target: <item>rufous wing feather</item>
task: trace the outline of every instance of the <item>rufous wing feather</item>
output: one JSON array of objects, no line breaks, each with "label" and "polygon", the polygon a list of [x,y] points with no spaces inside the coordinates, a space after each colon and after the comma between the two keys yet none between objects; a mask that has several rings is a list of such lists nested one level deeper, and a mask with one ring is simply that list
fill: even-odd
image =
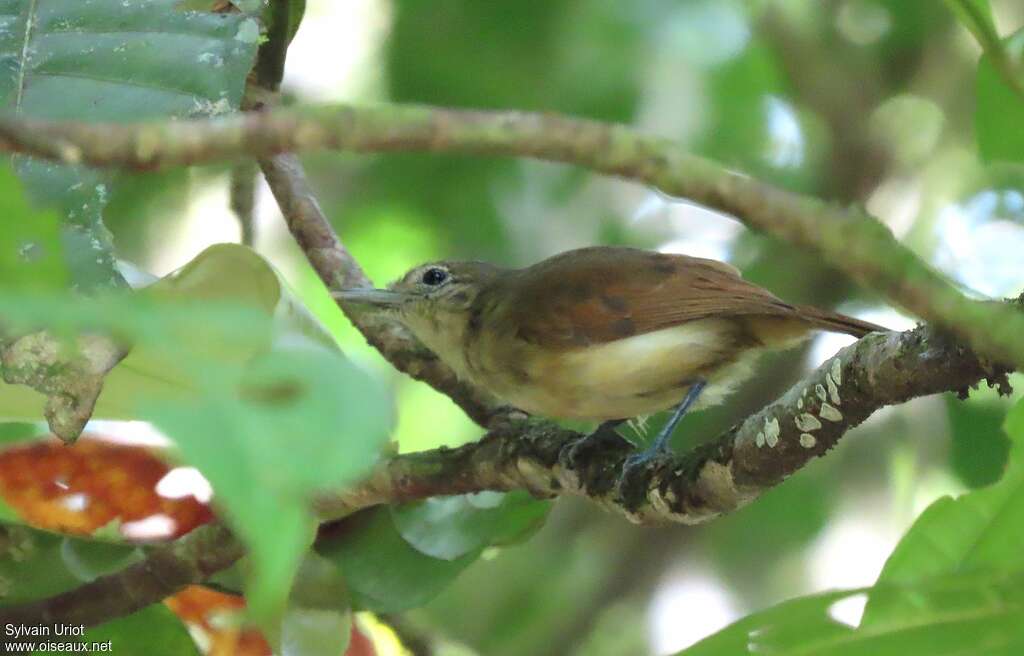
[{"label": "rufous wing feather", "polygon": [[509,320],[501,325],[515,325],[519,338],[546,348],[567,349],[602,343],[672,327],[696,320],[714,317],[756,316],[801,319],[815,327],[860,335],[880,327],[834,313],[788,304],[766,290],[743,279],[735,268],[717,261],[687,256],[656,253],[637,249],[600,247],[567,252],[515,273],[517,291],[497,310]]}]

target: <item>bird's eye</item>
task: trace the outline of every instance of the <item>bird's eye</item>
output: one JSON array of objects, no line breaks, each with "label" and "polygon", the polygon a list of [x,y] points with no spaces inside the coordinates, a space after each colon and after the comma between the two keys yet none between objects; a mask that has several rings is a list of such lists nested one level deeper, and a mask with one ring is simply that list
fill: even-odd
[{"label": "bird's eye", "polygon": [[426,270],[422,275],[421,279],[422,283],[431,286],[438,286],[445,282],[449,276],[448,272],[441,268],[433,267]]}]

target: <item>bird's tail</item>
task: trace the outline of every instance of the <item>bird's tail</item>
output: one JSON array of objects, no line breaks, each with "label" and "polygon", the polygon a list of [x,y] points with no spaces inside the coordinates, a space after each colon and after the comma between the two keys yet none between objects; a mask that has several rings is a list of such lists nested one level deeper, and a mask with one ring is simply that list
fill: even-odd
[{"label": "bird's tail", "polygon": [[844,333],[860,338],[872,332],[890,332],[886,327],[838,313],[809,306],[797,306],[797,313],[816,327],[825,330]]}]

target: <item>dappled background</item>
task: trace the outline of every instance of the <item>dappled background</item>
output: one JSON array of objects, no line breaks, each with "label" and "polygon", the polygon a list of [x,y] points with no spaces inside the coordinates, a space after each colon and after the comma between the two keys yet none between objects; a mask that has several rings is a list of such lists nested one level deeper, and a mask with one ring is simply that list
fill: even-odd
[{"label": "dappled background", "polygon": [[[693,151],[786,188],[869,209],[918,254],[980,296],[1016,296],[1024,287],[1024,175],[1019,165],[983,164],[976,147],[974,77],[979,48],[950,12],[933,0],[751,0],[521,1],[312,0],[290,51],[283,89],[294,100],[420,102],[452,106],[553,111],[624,123],[686,143]],[[872,584],[891,548],[919,511],[937,497],[995,481],[1005,464],[1008,442],[999,429],[1008,402],[980,389],[966,402],[938,396],[880,412],[835,449],[748,508],[704,527],[636,528],[581,501],[560,500],[542,530],[524,544],[489,551],[434,601],[404,618],[415,629],[442,635],[481,654],[627,654],[679,650],[747,612],[804,592]],[[574,246],[624,244],[728,260],[787,300],[828,306],[900,329],[914,324],[816,258],[745,229],[736,221],[642,187],[558,165],[527,161],[431,155],[323,156],[304,157],[322,205],[346,244],[376,282],[384,283],[425,259],[470,258],[522,266]],[[117,188],[105,217],[122,255],[161,276],[183,264],[211,243],[239,240],[239,229],[228,208],[228,168],[208,167],[148,175]],[[402,451],[461,444],[481,434],[448,399],[394,372],[344,320],[286,232],[268,191],[259,190],[255,247],[268,256],[338,338],[349,357],[391,384]],[[760,375],[720,408],[688,417],[675,437],[678,449],[706,440],[771,399],[846,342],[830,335],[761,363]],[[1001,32],[1008,35],[1024,25],[1024,5],[1004,0],[992,3]],[[103,428],[129,435],[144,429],[134,424]],[[856,622],[856,606],[835,610]]]}]

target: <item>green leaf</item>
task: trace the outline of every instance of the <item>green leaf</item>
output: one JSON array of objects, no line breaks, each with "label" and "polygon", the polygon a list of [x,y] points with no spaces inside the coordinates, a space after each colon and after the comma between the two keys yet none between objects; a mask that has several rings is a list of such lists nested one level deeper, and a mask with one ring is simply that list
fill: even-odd
[{"label": "green leaf", "polygon": [[468,553],[454,560],[443,560],[430,557],[415,549],[398,534],[387,508],[374,508],[345,519],[335,532],[323,536],[316,542],[316,550],[339,566],[344,575],[354,607],[379,613],[401,612],[421,606],[431,600],[448,585],[479,556],[480,550]]},{"label": "green leaf", "polygon": [[[212,484],[229,520],[249,547],[253,565],[247,588],[249,606],[262,621],[278,616],[300,557],[312,540],[315,523],[308,504],[315,491],[343,484],[370,468],[391,426],[392,408],[380,385],[344,358],[321,326],[291,297],[278,275],[261,257],[243,246],[222,245],[209,248],[184,268],[136,294],[76,301],[66,297],[0,297],[0,315],[18,325],[45,324],[58,333],[100,330],[117,335],[134,345],[130,356],[110,373],[97,407],[99,417],[113,409],[122,416],[152,420],[174,439],[184,459],[199,468]],[[25,393],[16,386],[0,386],[0,410],[16,413],[40,407],[42,401],[25,403]]]},{"label": "green leaf", "polygon": [[155,604],[137,612],[87,630],[80,641],[87,644],[94,642],[103,643],[109,642],[111,653],[126,656],[199,656],[200,652],[183,623],[172,611],[162,604]]},{"label": "green leaf", "polygon": [[[931,656],[958,656],[967,654],[1012,656],[1024,648],[1024,625],[1019,620],[1024,609],[1024,574],[1019,573],[1000,578],[966,576],[945,577],[910,587],[887,584],[860,591],[832,592],[794,599],[751,615],[681,652],[680,656],[717,656],[721,654],[769,654],[773,656],[823,654],[849,656],[905,656],[909,654],[927,654]],[[914,597],[920,604],[913,618],[896,618],[853,629],[830,615],[837,603],[861,595],[868,596],[868,604],[885,603],[889,596]]]},{"label": "green leaf", "polygon": [[0,606],[51,596],[78,586],[99,576],[113,572],[141,559],[141,552],[135,546],[86,540],[43,531],[20,525],[0,523]]},{"label": "green leaf", "polygon": [[[1015,425],[1023,411],[1019,402],[1006,426],[1014,440],[1006,473],[997,484],[953,498],[945,497],[934,502],[921,514],[891,554],[879,577],[879,583],[910,584],[949,574],[975,572],[1014,572],[1021,566],[1020,555],[1024,550],[1024,432]],[[920,607],[919,599],[891,596],[886,598],[886,607],[875,601],[865,609],[865,624],[896,616],[912,616]]]},{"label": "green leaf", "polygon": [[[176,11],[176,0],[0,0],[0,105],[36,118],[123,121],[168,116],[210,115],[236,109],[255,53],[255,41],[238,38],[256,25],[251,18],[239,15]],[[102,212],[111,190],[112,177],[81,166],[66,166],[20,157],[15,160],[17,170],[36,204],[58,209],[65,219],[62,235],[65,257],[74,282],[82,289],[122,285],[115,266],[110,237],[102,223]]]},{"label": "green leaf", "polygon": [[68,283],[67,271],[63,262],[60,235],[60,218],[56,212],[38,210],[31,207],[25,198],[20,182],[8,166],[0,166],[0,216],[5,217],[0,229],[0,284],[9,289],[25,291],[31,290],[62,289]]},{"label": "green leaf", "polygon": [[334,610],[307,608],[299,609],[289,608],[282,623],[281,648],[280,653],[284,656],[337,656],[345,653],[348,646],[351,628],[351,614]]},{"label": "green leaf", "polygon": [[550,502],[537,500],[524,491],[515,491],[507,493],[485,492],[449,497],[428,499],[395,507],[391,511],[395,526],[405,540],[423,554],[445,560],[453,560],[487,546],[514,542],[527,536],[542,525],[550,509]]},{"label": "green leaf", "polygon": [[898,545],[884,567],[879,580],[904,582],[956,571],[987,570],[1010,571],[1020,566],[1020,554],[1024,552],[1024,442],[1021,437],[1016,437],[1010,453],[1010,460],[1003,478],[997,484],[954,498],[944,497],[935,502],[924,511]]},{"label": "green leaf", "polygon": [[[985,160],[991,162],[995,161],[1024,162],[1024,131],[1020,127],[1024,122],[1024,98],[1017,90],[1010,86],[992,61],[991,54],[985,53],[979,62],[977,75],[975,124],[980,153]],[[1000,43],[1018,75],[1019,87],[1024,89],[1024,41],[1024,29]]]},{"label": "green leaf", "polygon": [[344,578],[335,564],[310,550],[306,555],[298,572],[289,598],[288,605],[278,629],[266,637],[276,646],[275,652],[287,656],[337,656],[346,652],[351,630],[351,616]]},{"label": "green leaf", "polygon": [[66,536],[61,544],[60,553],[64,567],[82,581],[90,581],[100,576],[121,570],[139,559],[140,553],[136,548],[124,543],[119,544],[109,541],[78,539]]},{"label": "green leaf", "polygon": [[250,548],[255,573],[245,591],[249,606],[257,617],[267,619],[278,613],[302,553],[312,540],[315,523],[308,501],[317,489],[344,484],[369,469],[388,434],[391,412],[381,389],[368,376],[337,353],[296,340],[256,359],[238,373],[209,371],[196,394],[176,400],[163,399],[150,404],[144,413],[175,440],[186,461],[198,467],[212,484],[231,521]]},{"label": "green leaf", "polygon": [[1007,434],[1018,444],[1024,444],[1024,400],[1017,402],[1007,415],[1007,417],[1004,423],[1004,428]]},{"label": "green leaf", "polygon": [[[89,329],[123,335],[133,345],[129,355],[107,375],[93,417],[111,419],[138,419],[141,400],[180,396],[191,388],[189,367],[236,367],[271,349],[274,339],[298,335],[329,348],[336,348],[330,335],[293,296],[281,276],[258,253],[238,244],[218,244],[206,249],[185,266],[131,297],[116,299],[97,299],[87,304],[60,297],[0,298],[0,306],[6,321],[22,320],[25,329],[36,329],[41,325],[52,325],[73,334]],[[0,419],[36,421],[40,420],[45,397],[24,386],[0,383]]]},{"label": "green leaf", "polygon": [[1004,474],[1011,443],[1001,428],[1006,412],[1005,403],[962,401],[949,397],[946,402],[951,428],[951,438],[950,463],[952,471],[969,487],[976,488],[994,483]]},{"label": "green leaf", "polygon": [[[0,452],[11,446],[48,436],[48,429],[36,424],[20,423],[0,423]],[[0,495],[0,526],[5,523],[18,524],[22,521],[18,512],[13,508]]]},{"label": "green leaf", "polygon": [[[926,510],[895,549],[875,586],[861,591],[833,592],[795,599],[751,615],[680,653],[690,656],[730,653],[785,654],[902,655],[1017,654],[1024,648],[1024,574],[1019,557],[1024,547],[1024,461],[1020,446],[1024,443],[1024,402],[1019,402],[1010,414],[1005,427],[1015,441],[1007,473],[997,485],[952,499],[940,499]],[[832,617],[836,602],[862,595],[867,597],[864,616],[858,627],[850,627]]]},{"label": "green leaf", "polygon": [[47,436],[48,432],[44,424],[38,424],[23,422],[11,422],[7,423],[0,423],[0,451],[9,447],[20,444]]}]

